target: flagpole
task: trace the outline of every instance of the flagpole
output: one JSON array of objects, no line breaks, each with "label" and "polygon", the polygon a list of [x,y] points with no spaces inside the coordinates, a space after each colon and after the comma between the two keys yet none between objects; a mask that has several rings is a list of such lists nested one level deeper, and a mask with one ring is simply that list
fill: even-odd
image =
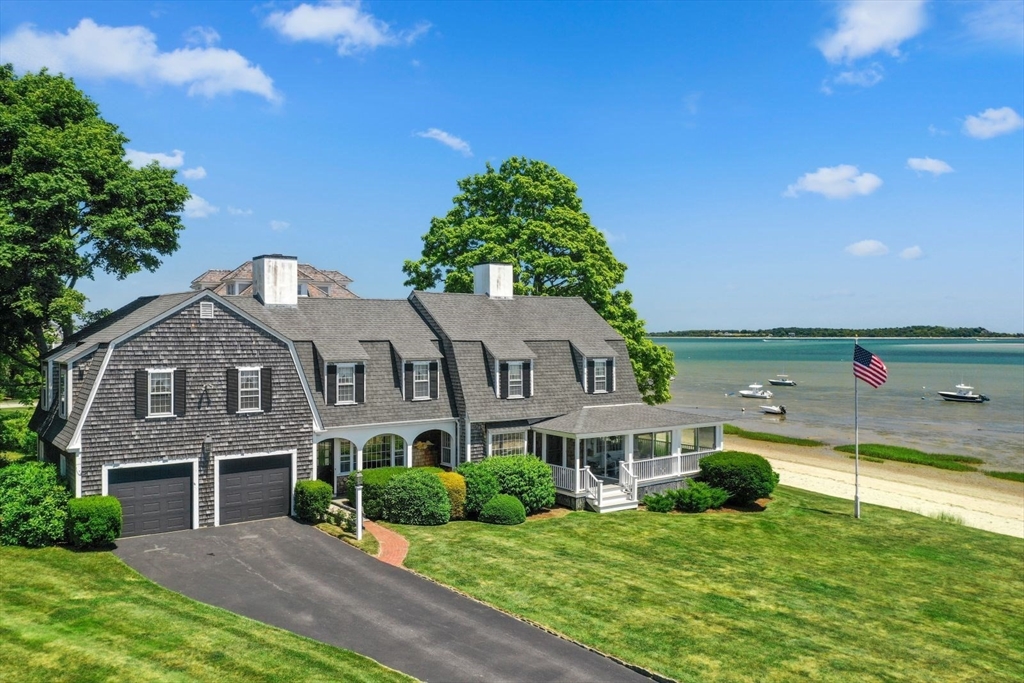
[{"label": "flagpole", "polygon": [[[859,478],[859,412],[858,389],[858,379],[855,373],[854,377],[855,393],[855,483],[854,514],[856,519],[860,519]],[[855,334],[855,353],[858,342],[858,338]]]}]

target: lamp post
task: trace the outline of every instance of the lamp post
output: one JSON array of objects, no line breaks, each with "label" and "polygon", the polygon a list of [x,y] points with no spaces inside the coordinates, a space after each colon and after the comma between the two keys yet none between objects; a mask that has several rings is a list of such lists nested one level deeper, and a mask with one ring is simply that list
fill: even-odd
[{"label": "lamp post", "polygon": [[356,498],[355,502],[356,510],[356,540],[361,542],[363,534],[363,516],[362,493],[362,481],[363,477],[361,469],[355,473],[355,494]]}]

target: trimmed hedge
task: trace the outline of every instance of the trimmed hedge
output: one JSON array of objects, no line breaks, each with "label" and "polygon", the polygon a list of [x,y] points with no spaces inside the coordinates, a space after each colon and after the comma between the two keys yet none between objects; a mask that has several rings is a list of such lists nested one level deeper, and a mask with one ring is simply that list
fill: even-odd
[{"label": "trimmed hedge", "polygon": [[682,512],[693,513],[700,513],[710,509],[717,509],[722,507],[731,495],[727,490],[710,486],[706,483],[692,480],[686,488],[673,491],[676,509]]},{"label": "trimmed hedge", "polygon": [[[392,478],[411,470],[406,467],[386,467],[367,470],[363,470],[363,511],[366,518],[373,520],[384,519],[384,489]],[[351,504],[355,506],[355,478],[354,473],[347,480],[347,495]],[[438,467],[420,467],[415,470],[437,473],[444,471]]]},{"label": "trimmed hedge", "polygon": [[497,479],[500,493],[514,496],[520,500],[529,515],[545,508],[553,507],[555,500],[555,487],[550,467],[537,458],[528,454],[520,456],[504,456],[487,458],[481,463],[482,467],[492,472]]},{"label": "trimmed hedge", "polygon": [[747,504],[769,496],[779,482],[779,475],[773,471],[769,462],[759,455],[734,451],[727,451],[709,455],[700,461],[700,480],[713,487],[722,488],[729,492],[731,503]]},{"label": "trimmed hedge", "polygon": [[295,509],[297,520],[307,523],[317,523],[326,519],[326,515],[333,496],[333,489],[330,484],[319,480],[303,480],[297,482],[295,486]]},{"label": "trimmed hedge", "polygon": [[456,472],[465,478],[466,492],[465,514],[467,518],[477,518],[487,502],[500,492],[497,477],[488,469],[484,467],[479,463],[464,463],[457,468]]},{"label": "trimmed hedge", "polygon": [[392,523],[429,526],[446,524],[450,520],[451,503],[444,485],[435,472],[426,471],[427,468],[414,468],[391,478],[384,489],[384,518]]},{"label": "trimmed hedge", "polygon": [[450,501],[451,507],[450,520],[463,520],[466,516],[467,485],[464,477],[456,472],[442,472],[437,475],[445,488]]},{"label": "trimmed hedge", "polygon": [[122,533],[122,507],[118,499],[109,495],[107,496],[91,496],[69,500],[68,505],[67,535],[69,543],[76,548],[92,548],[111,545]]},{"label": "trimmed hedge", "polygon": [[36,462],[23,462],[0,469],[0,544],[39,547],[60,543],[64,540],[67,515],[68,492],[58,478],[56,467],[51,464]]},{"label": "trimmed hedge", "polygon": [[526,521],[526,511],[524,506],[518,498],[505,494],[498,494],[491,498],[484,506],[479,516],[479,521],[492,524],[503,525],[517,525]]}]

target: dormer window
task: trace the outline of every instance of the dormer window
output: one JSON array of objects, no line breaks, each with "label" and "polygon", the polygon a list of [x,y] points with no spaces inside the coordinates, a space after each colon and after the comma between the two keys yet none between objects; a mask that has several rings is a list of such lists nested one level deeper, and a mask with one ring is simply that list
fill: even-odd
[{"label": "dormer window", "polygon": [[439,398],[439,382],[438,378],[439,370],[439,365],[437,361],[404,361],[403,384],[404,397],[406,401],[423,401]]},{"label": "dormer window", "polygon": [[430,375],[428,362],[417,362],[413,364],[413,400],[430,399]]},{"label": "dormer window", "polygon": [[355,402],[355,364],[337,365],[337,403],[351,403]]},{"label": "dormer window", "polygon": [[607,392],[608,387],[607,376],[607,361],[603,359],[595,360],[594,389],[595,393]]},{"label": "dormer window", "polygon": [[610,358],[592,358],[587,360],[587,372],[585,380],[585,388],[586,392],[591,394],[600,393],[609,393],[615,391],[614,359]]},{"label": "dormer window", "polygon": [[308,284],[306,283],[298,283],[297,288],[297,295],[300,297],[309,297]]},{"label": "dormer window", "polygon": [[59,417],[66,418],[67,414],[67,396],[68,392],[67,379],[67,365],[59,365],[59,372],[58,396],[59,404]]},{"label": "dormer window", "polygon": [[523,391],[523,362],[509,362],[508,387],[508,398],[520,398],[524,396]]},{"label": "dormer window", "polygon": [[504,361],[497,364],[498,368],[499,382],[496,393],[498,398],[507,399],[518,399],[530,397],[532,393],[532,361]]},{"label": "dormer window", "polygon": [[326,400],[329,405],[341,405],[362,404],[365,400],[365,367],[363,363],[329,363],[326,367]]}]

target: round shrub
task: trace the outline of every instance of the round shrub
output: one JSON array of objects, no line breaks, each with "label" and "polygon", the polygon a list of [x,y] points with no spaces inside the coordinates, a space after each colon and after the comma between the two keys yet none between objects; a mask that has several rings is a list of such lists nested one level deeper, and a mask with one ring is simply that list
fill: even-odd
[{"label": "round shrub", "polygon": [[[388,483],[396,476],[409,472],[411,468],[401,467],[391,467],[377,468],[363,471],[363,512],[365,517],[372,520],[384,519],[384,490]],[[347,489],[348,499],[351,505],[355,507],[355,473],[347,478]],[[422,467],[415,470],[436,473],[444,471],[438,467]]]},{"label": "round shrub", "polygon": [[675,508],[681,512],[698,513],[711,509],[719,509],[730,497],[729,492],[724,489],[713,487],[704,482],[696,481],[691,481],[687,488],[679,489],[674,492]]},{"label": "round shrub", "polygon": [[28,425],[33,411],[30,409],[0,410],[0,451],[9,451],[34,456],[36,452],[36,433],[30,430]]},{"label": "round shrub", "polygon": [[468,518],[477,518],[485,505],[489,500],[499,493],[499,486],[497,478],[490,470],[485,468],[479,463],[464,463],[457,468],[457,473],[464,477],[466,488],[466,494],[465,513]]},{"label": "round shrub", "polygon": [[529,515],[543,508],[553,507],[555,500],[555,490],[553,477],[549,466],[534,456],[512,456],[492,457],[482,461],[481,466],[491,471],[497,479],[500,493],[514,496],[521,501]]},{"label": "round shrub", "polygon": [[450,520],[461,520],[466,518],[466,509],[467,487],[465,478],[461,475],[455,472],[439,472],[438,476],[446,490],[451,504],[451,509]]},{"label": "round shrub", "polygon": [[305,523],[317,523],[325,519],[333,496],[333,490],[329,483],[318,480],[304,480],[296,482],[295,491],[295,506],[296,518]]},{"label": "round shrub", "polygon": [[673,492],[669,491],[661,494],[656,493],[648,494],[643,497],[642,501],[648,511],[660,513],[667,513],[674,509],[676,502]]},{"label": "round shrub", "polygon": [[393,477],[384,488],[384,520],[395,523],[429,526],[445,524],[450,520],[451,504],[448,494],[437,473],[428,471],[424,468],[415,468]]},{"label": "round shrub", "polygon": [[526,511],[521,501],[514,496],[503,494],[497,494],[485,504],[479,516],[479,521],[492,524],[505,525],[515,525],[525,522],[526,516]]},{"label": "round shrub", "polygon": [[39,547],[60,543],[64,540],[67,517],[67,504],[69,496],[63,484],[59,481],[56,468],[51,464],[36,462],[23,462],[0,469],[0,544]]},{"label": "round shrub", "polygon": [[71,545],[77,548],[92,548],[111,545],[121,534],[122,526],[122,507],[119,500],[112,496],[89,496],[68,501],[67,537]]},{"label": "round shrub", "polygon": [[747,504],[769,496],[779,481],[778,474],[773,471],[769,462],[759,455],[733,451],[711,454],[700,461],[700,480],[713,487],[722,488],[729,492],[731,503]]}]

